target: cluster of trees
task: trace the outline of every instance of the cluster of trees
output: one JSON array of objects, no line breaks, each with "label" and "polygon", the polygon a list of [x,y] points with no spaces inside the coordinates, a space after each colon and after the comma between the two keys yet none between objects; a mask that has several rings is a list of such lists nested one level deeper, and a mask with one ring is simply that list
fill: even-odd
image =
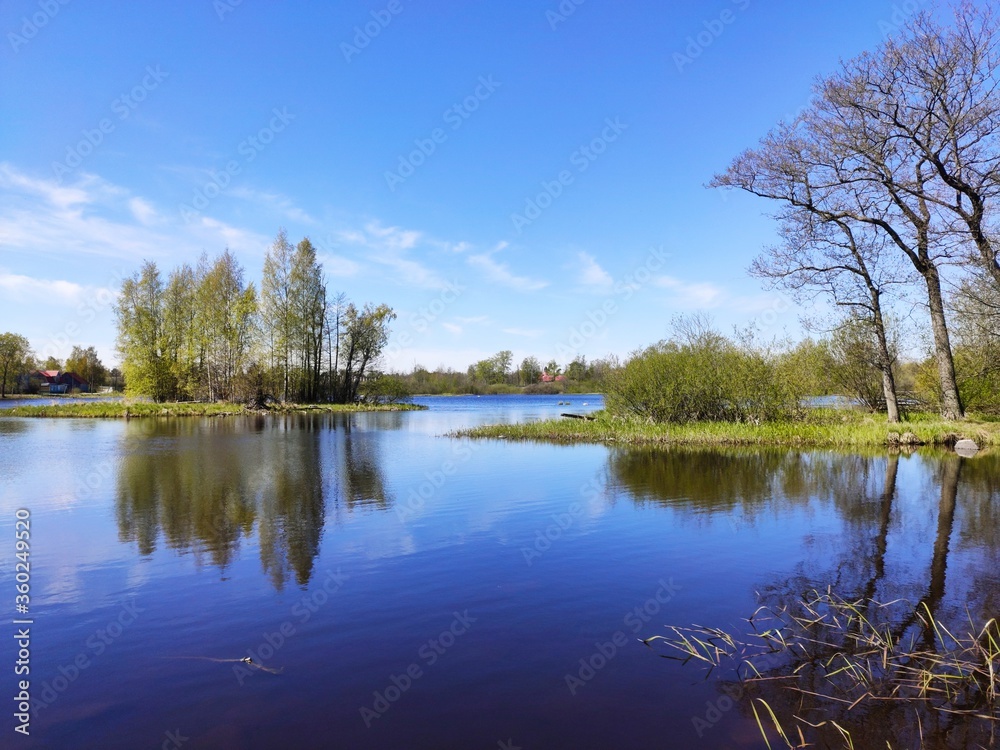
[{"label": "cluster of trees", "polygon": [[394,312],[385,305],[357,307],[342,294],[329,294],[315,248],[307,237],[293,247],[282,229],[266,254],[260,291],[245,279],[245,270],[228,249],[211,262],[204,254],[195,269],[186,264],[172,270],[165,281],[155,263],[146,261],[141,270],[123,281],[116,309],[118,344],[128,392],[157,400],[201,400],[262,401],[268,398],[305,402],[328,401],[347,403],[368,397],[379,379],[375,366],[387,342]]},{"label": "cluster of trees", "polygon": [[7,332],[0,335],[0,399],[12,393],[21,393],[28,382],[28,377],[34,370],[63,370],[75,373],[90,384],[92,390],[109,384],[113,386],[120,382],[119,374],[116,369],[109,371],[100,360],[95,347],[73,346],[71,353],[64,364],[52,355],[43,361],[37,358],[27,338],[19,334]]},{"label": "cluster of trees", "polygon": [[[861,339],[881,377],[881,397],[891,422],[899,420],[899,400],[889,312],[892,301],[913,297],[926,311],[937,402],[945,418],[962,419],[966,406],[996,385],[995,353],[1000,332],[1000,269],[997,239],[993,232],[1000,189],[1000,97],[997,90],[1000,53],[997,23],[990,9],[962,3],[953,26],[940,25],[929,12],[917,13],[897,37],[843,65],[839,71],[817,82],[812,104],[791,123],[781,123],[754,148],[745,152],[711,182],[713,186],[735,187],[776,202],[782,242],[762,252],[751,271],[806,298],[824,294],[847,313],[846,329]],[[945,294],[952,273],[960,274],[957,294]]]}]

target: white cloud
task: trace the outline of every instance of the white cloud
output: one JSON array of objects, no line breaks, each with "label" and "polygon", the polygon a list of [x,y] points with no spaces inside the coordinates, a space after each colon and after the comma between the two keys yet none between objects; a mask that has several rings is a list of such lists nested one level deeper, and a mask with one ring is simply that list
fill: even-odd
[{"label": "white cloud", "polygon": [[717,307],[725,300],[725,293],[722,288],[710,282],[689,282],[665,275],[656,278],[653,283],[657,286],[670,290],[671,294],[669,301],[672,307],[684,309],[695,309]]},{"label": "white cloud", "polygon": [[519,276],[512,272],[507,264],[495,261],[492,256],[506,248],[508,243],[500,242],[494,249],[485,253],[468,256],[468,263],[482,272],[488,280],[521,291],[536,291],[548,286],[548,282],[523,276]]},{"label": "white cloud", "polygon": [[41,197],[45,202],[57,208],[63,209],[89,202],[91,198],[86,190],[76,187],[65,187],[52,180],[32,178],[16,170],[9,163],[0,163],[0,190],[11,190],[31,194]]},{"label": "white cloud", "polygon": [[585,252],[580,251],[577,256],[579,262],[578,281],[585,286],[602,291],[608,291],[613,287],[614,281],[610,274],[601,267],[593,256]]},{"label": "white cloud", "polygon": [[349,277],[356,276],[362,268],[361,264],[344,256],[330,253],[318,253],[317,258],[322,263],[324,272],[329,276],[336,277]]},{"label": "white cloud", "polygon": [[364,249],[365,260],[391,269],[397,281],[417,287],[431,289],[445,289],[449,284],[439,273],[412,256],[412,252],[423,244],[441,245],[435,241],[427,239],[422,232],[393,226],[387,227],[376,221],[369,221],[361,230],[352,228],[334,230],[319,245],[348,245]]},{"label": "white cloud", "polygon": [[133,197],[128,202],[128,206],[133,216],[142,224],[147,225],[157,219],[157,212],[150,203],[143,199],[138,197]]},{"label": "white cloud", "polygon": [[0,269],[0,287],[6,299],[47,304],[58,302],[65,304],[77,304],[86,298],[100,294],[105,297],[113,292],[99,287],[89,287],[73,282],[64,280],[39,278],[5,272]]},{"label": "white cloud", "polygon": [[255,204],[291,220],[308,224],[315,224],[316,222],[307,212],[295,205],[291,199],[278,193],[256,190],[243,186],[235,186],[228,191],[229,195]]},{"label": "white cloud", "polygon": [[171,222],[148,200],[90,174],[80,174],[73,186],[61,186],[53,180],[29,177],[8,164],[0,164],[0,243],[6,251],[30,256],[115,258],[135,264],[144,259],[169,259],[196,258],[202,250],[220,251],[228,246],[235,251],[259,251],[268,241],[260,235],[233,227],[212,217],[202,217],[188,224],[177,217]]},{"label": "white cloud", "polygon": [[463,332],[463,328],[461,326],[451,323],[446,322],[442,322],[441,326],[453,334],[458,335]]}]

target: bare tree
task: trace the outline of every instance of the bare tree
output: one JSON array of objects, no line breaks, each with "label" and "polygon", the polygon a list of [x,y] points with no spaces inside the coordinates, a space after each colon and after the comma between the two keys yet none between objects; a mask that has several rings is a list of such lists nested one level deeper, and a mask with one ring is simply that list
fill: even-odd
[{"label": "bare tree", "polygon": [[898,267],[893,258],[886,259],[886,237],[870,227],[854,224],[842,218],[827,218],[820,212],[789,208],[780,214],[783,244],[766,249],[751,265],[750,272],[792,291],[798,300],[820,293],[826,295],[837,305],[849,308],[851,320],[859,321],[869,329],[875,341],[875,365],[882,374],[882,390],[889,423],[898,423],[900,418],[893,366],[895,358],[891,352],[882,300],[886,289],[901,278]]},{"label": "bare tree", "polygon": [[[763,139],[758,149],[746,151],[709,184],[718,187],[737,187],[759,196],[780,201],[793,208],[813,214],[819,221],[868,226],[882,233],[920,275],[925,283],[939,377],[941,382],[943,415],[951,420],[963,417],[945,315],[940,266],[955,259],[954,237],[944,229],[928,196],[933,189],[934,174],[924,159],[895,139],[891,132],[872,132],[861,105],[846,93],[851,90],[859,101],[866,90],[863,83],[847,69],[837,77],[820,82],[817,87],[818,101],[792,125],[781,124]],[[858,76],[869,71],[862,63],[853,63]],[[880,60],[865,56],[874,71]]]},{"label": "bare tree", "polygon": [[[937,181],[933,188],[912,195],[926,200],[954,222],[954,229],[976,248],[972,258],[1000,285],[997,241],[989,229],[996,215],[995,203],[1000,191],[1000,56],[997,21],[991,8],[964,2],[956,8],[954,25],[942,26],[926,11],[915,15],[899,41],[888,40],[875,67],[869,68],[870,58],[861,58],[848,69],[849,77],[831,83],[828,92],[832,100],[859,113],[873,142],[888,143],[890,137],[910,155],[910,162],[924,164]],[[906,181],[899,186],[907,191]]]}]

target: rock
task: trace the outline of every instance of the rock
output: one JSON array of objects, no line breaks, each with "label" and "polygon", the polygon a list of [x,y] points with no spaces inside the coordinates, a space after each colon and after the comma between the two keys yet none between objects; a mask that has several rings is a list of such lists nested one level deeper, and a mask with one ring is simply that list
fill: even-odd
[{"label": "rock", "polygon": [[972,439],[960,439],[955,444],[954,448],[956,453],[960,456],[968,458],[973,456],[979,451],[979,447]]},{"label": "rock", "polygon": [[917,436],[911,432],[905,432],[900,438],[900,443],[904,445],[924,445],[924,441],[923,441]]}]

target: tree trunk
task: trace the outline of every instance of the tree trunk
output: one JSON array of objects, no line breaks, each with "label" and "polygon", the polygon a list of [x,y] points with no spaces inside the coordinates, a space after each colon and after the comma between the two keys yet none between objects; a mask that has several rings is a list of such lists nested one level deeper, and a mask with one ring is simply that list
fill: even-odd
[{"label": "tree trunk", "polygon": [[891,424],[900,423],[900,418],[896,386],[892,369],[892,359],[889,349],[885,324],[880,305],[880,292],[874,289],[871,293],[874,317],[875,330],[879,349],[880,365],[883,381],[883,389],[887,412],[887,421]]},{"label": "tree trunk", "polygon": [[942,391],[942,417],[951,420],[964,419],[964,414],[958,389],[951,346],[947,327],[939,277],[936,267],[932,266],[922,273],[926,283],[936,359]]}]

